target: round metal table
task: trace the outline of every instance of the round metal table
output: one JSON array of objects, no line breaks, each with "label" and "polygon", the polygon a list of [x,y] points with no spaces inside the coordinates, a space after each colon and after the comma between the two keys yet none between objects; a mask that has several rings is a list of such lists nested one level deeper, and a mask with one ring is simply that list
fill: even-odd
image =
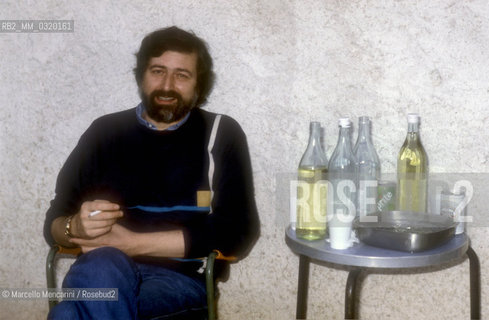
[{"label": "round metal table", "polygon": [[288,227],[285,233],[285,239],[286,243],[292,251],[300,256],[297,303],[296,319],[306,319],[307,309],[307,296],[309,269],[309,264],[311,259],[340,265],[353,267],[348,276],[345,293],[345,319],[357,319],[355,302],[360,272],[365,272],[370,268],[388,269],[403,268],[430,267],[440,265],[457,259],[461,261],[467,254],[470,265],[470,279],[471,319],[480,319],[480,266],[478,258],[475,252],[470,246],[470,238],[465,234],[456,235],[451,240],[440,246],[429,250],[413,253],[384,249],[367,245],[360,242],[345,250],[333,250],[326,240],[309,241],[296,238],[294,229]]}]

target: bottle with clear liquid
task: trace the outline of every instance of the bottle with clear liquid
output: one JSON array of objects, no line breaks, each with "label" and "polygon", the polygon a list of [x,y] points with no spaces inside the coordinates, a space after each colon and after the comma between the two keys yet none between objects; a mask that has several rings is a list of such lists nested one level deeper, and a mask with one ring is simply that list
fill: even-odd
[{"label": "bottle with clear liquid", "polygon": [[301,159],[298,170],[297,205],[296,237],[309,240],[317,240],[325,238],[326,232],[327,184],[327,158],[321,146],[320,138],[321,136],[321,127],[319,122],[310,122],[310,135],[307,148]]},{"label": "bottle with clear liquid", "polygon": [[371,122],[368,116],[361,116],[359,120],[358,138],[354,147],[353,152],[357,160],[358,179],[357,206],[357,212],[362,216],[369,213],[373,213],[377,211],[376,201],[377,195],[377,184],[380,179],[380,161],[372,141],[371,132]]},{"label": "bottle with clear liquid", "polygon": [[397,163],[397,208],[402,211],[427,212],[427,189],[429,170],[428,157],[420,139],[419,127],[420,123],[420,118],[418,114],[409,113],[407,118],[408,122],[408,133],[399,153]]},{"label": "bottle with clear liquid", "polygon": [[356,216],[356,206],[357,166],[357,161],[353,153],[350,130],[352,124],[349,118],[339,118],[339,135],[338,142],[329,162],[328,180],[333,188],[332,193],[333,199],[332,198],[334,219],[336,219],[341,216],[347,220]]}]

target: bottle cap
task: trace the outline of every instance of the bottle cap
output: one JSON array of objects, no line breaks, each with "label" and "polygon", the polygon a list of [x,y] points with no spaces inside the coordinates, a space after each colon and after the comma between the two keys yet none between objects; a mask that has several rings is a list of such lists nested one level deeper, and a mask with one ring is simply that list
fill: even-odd
[{"label": "bottle cap", "polygon": [[416,113],[409,113],[407,116],[408,123],[420,123],[420,116]]},{"label": "bottle cap", "polygon": [[351,122],[349,118],[340,118],[338,121],[339,126],[341,127],[345,127],[347,128],[351,127]]}]

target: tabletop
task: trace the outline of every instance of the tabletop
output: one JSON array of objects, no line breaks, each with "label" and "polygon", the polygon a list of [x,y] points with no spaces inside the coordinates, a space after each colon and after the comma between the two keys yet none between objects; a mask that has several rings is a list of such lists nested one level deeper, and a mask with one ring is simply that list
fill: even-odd
[{"label": "tabletop", "polygon": [[462,258],[466,253],[469,246],[469,238],[465,233],[456,235],[447,242],[435,248],[424,251],[412,253],[386,249],[370,246],[363,243],[354,243],[352,247],[344,250],[340,250],[332,249],[329,243],[325,240],[309,241],[297,238],[293,229],[288,227],[285,233],[285,240],[290,249],[294,252],[316,260],[349,266],[354,266],[374,268],[408,268],[434,266],[448,262],[452,260]]}]

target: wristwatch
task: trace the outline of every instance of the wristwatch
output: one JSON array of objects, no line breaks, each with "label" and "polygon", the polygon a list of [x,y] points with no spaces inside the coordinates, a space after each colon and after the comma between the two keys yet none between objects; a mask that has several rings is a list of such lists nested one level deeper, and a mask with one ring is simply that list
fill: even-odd
[{"label": "wristwatch", "polygon": [[69,238],[73,238],[74,236],[71,232],[71,222],[74,215],[71,215],[66,219],[65,230],[64,234]]}]

